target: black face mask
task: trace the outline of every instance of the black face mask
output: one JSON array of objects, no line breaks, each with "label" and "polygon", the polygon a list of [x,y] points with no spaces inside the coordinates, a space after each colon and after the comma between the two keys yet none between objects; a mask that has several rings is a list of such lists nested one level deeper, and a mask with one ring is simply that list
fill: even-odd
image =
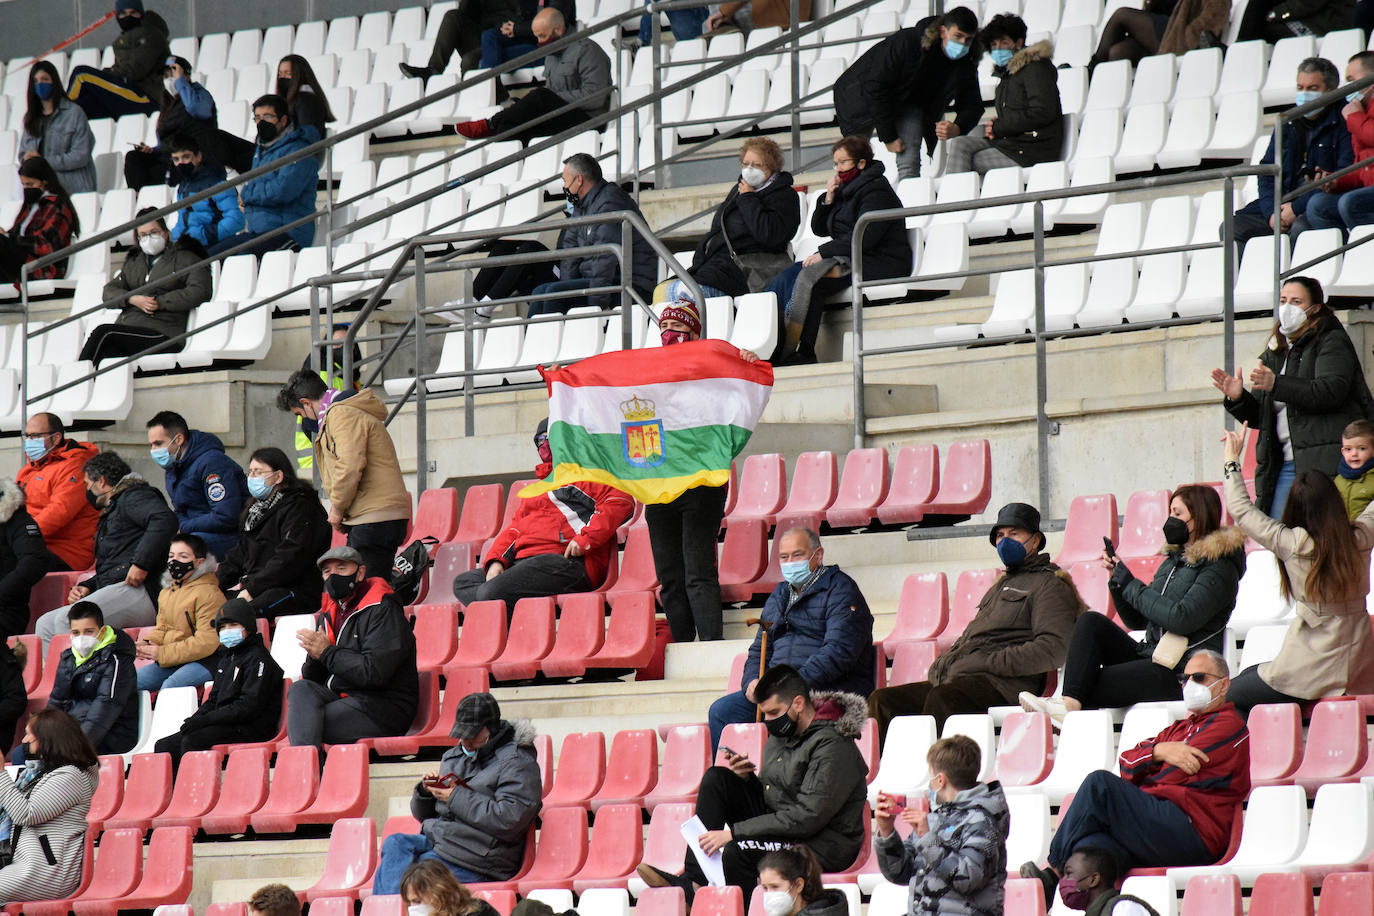
[{"label": "black face mask", "polygon": [[329,596],[339,603],[346,601],[356,590],[358,583],[354,576],[339,574],[332,574],[325,579],[324,587]]},{"label": "black face mask", "polygon": [[574,207],[578,206],[581,201],[580,195],[574,192],[569,188],[565,187],[564,190],[565,199]]},{"label": "black face mask", "polygon": [[256,129],[259,143],[264,145],[269,144],[277,138],[279,130],[276,124],[264,120],[257,122]]},{"label": "black face mask", "polygon": [[117,23],[122,31],[128,31],[141,25],[141,16],[135,15],[125,15],[117,18]]},{"label": "black face mask", "polygon": [[288,97],[293,84],[292,78],[278,77],[276,81],[276,86],[277,94],[284,98]]},{"label": "black face mask", "polygon": [[25,207],[30,207],[38,202],[44,192],[42,188],[25,187],[23,191],[23,203]]},{"label": "black face mask", "polygon": [[28,741],[24,741],[22,744],[22,748],[23,754],[26,759],[32,759],[33,757],[32,743]]},{"label": "black face mask", "polygon": [[102,507],[99,501],[101,496],[88,489],[86,492],[86,499],[91,506],[97,509],[101,509]]},{"label": "black face mask", "polygon": [[179,561],[172,560],[167,562],[167,568],[174,581],[180,581],[190,574],[194,570],[196,566],[195,562]]},{"label": "black face mask", "polygon": [[787,712],[774,718],[764,720],[765,728],[771,736],[782,738],[790,737],[797,732],[798,721]]},{"label": "black face mask", "polygon": [[193,163],[172,164],[171,173],[175,184],[180,184],[191,180],[197,170],[197,166]]},{"label": "black face mask", "polygon": [[1181,518],[1170,516],[1163,525],[1163,533],[1167,544],[1175,546],[1181,546],[1187,543],[1189,536],[1187,524]]}]

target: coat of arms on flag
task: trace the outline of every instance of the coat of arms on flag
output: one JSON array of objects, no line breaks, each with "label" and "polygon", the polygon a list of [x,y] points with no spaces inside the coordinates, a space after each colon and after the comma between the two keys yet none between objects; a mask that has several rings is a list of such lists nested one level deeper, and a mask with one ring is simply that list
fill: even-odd
[{"label": "coat of arms on flag", "polygon": [[631,466],[645,468],[659,466],[665,459],[663,444],[663,421],[655,418],[655,406],[653,401],[632,396],[629,400],[621,401],[620,408],[626,421],[621,426],[625,458]]}]

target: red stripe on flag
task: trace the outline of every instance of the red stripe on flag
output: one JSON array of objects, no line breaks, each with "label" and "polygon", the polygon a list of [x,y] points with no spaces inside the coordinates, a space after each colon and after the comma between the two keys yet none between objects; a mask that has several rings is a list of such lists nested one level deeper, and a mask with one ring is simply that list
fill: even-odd
[{"label": "red stripe on flag", "polygon": [[774,381],[772,365],[762,359],[750,364],[739,356],[739,348],[721,340],[704,340],[672,345],[668,348],[651,348],[617,351],[585,359],[565,368],[540,371],[549,386],[556,382],[573,387],[601,386],[622,387],[627,385],[681,382],[707,378],[735,378],[771,387]]}]

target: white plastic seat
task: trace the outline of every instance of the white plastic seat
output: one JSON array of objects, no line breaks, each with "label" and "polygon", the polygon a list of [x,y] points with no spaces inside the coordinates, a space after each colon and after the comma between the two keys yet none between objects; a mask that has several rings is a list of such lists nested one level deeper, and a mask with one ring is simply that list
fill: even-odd
[{"label": "white plastic seat", "polygon": [[1261,91],[1261,97],[1265,108],[1280,106],[1286,108],[1294,105],[1295,79],[1298,65],[1302,60],[1316,55],[1315,39],[1310,36],[1295,36],[1282,39],[1275,44],[1269,60],[1268,69]]},{"label": "white plastic seat", "polygon": [[1161,169],[1172,169],[1197,166],[1201,162],[1214,119],[1213,100],[1209,98],[1189,98],[1178,102],[1172,114],[1164,141],[1155,156],[1155,161]]},{"label": "white plastic seat", "polygon": [[1072,329],[1085,303],[1090,283],[1089,264],[1052,265],[1046,269],[1045,292],[1045,328],[1052,331]]},{"label": "white plastic seat", "polygon": [[230,346],[233,321],[220,321],[235,313],[228,302],[212,301],[199,306],[194,313],[196,323],[184,349],[180,353],[169,354],[181,368],[201,368],[209,366]]},{"label": "white plastic seat", "polygon": [[[900,179],[896,184],[896,190],[903,207],[910,208],[929,206],[935,202],[935,191],[933,181],[928,175]],[[931,216],[927,214],[919,216],[907,216],[906,221],[907,228],[924,228],[930,224]],[[809,233],[809,221],[803,220],[802,233]]]},{"label": "white plastic seat", "polygon": [[[968,222],[968,233],[970,238],[996,238],[1005,234],[1012,218],[1020,206],[1013,204],[994,207],[985,207],[972,210]],[[1024,190],[1021,167],[1014,166],[989,170],[983,177],[979,194],[980,200],[1019,194]]]},{"label": "white plastic seat", "polygon": [[872,890],[867,912],[868,916],[904,916],[908,911],[908,904],[910,893],[907,886],[894,884],[881,879]]},{"label": "white plastic seat", "polygon": [[942,225],[933,227],[925,232],[915,280],[906,285],[912,290],[961,290],[967,281],[967,277],[927,280],[922,278],[969,270],[969,240],[965,227],[957,225]]},{"label": "white plastic seat", "polygon": [[[467,366],[465,349],[464,334],[460,328],[445,335],[439,362],[434,372],[442,374],[466,371]],[[432,392],[460,390],[464,387],[464,378],[459,376],[448,378],[434,379],[427,382],[427,389]],[[479,329],[472,330],[473,363],[475,366],[480,358],[485,334]],[[388,386],[388,393],[399,394],[405,389],[403,385],[400,391],[394,391]],[[388,380],[387,385],[392,385]]]},{"label": "white plastic seat", "polygon": [[354,47],[366,47],[379,48],[386,45],[390,40],[392,12],[385,10],[377,10],[363,14],[360,18]]},{"label": "white plastic seat", "polygon": [[1058,71],[1058,87],[1061,103],[1061,112],[1066,115],[1080,115],[1085,109],[1089,80],[1085,64]]},{"label": "white plastic seat", "polygon": [[726,73],[721,73],[699,82],[693,87],[691,102],[687,110],[686,120],[707,122],[693,125],[685,125],[679,128],[679,136],[685,139],[695,139],[712,136],[716,131],[718,125],[711,122],[727,109],[731,94],[731,90]]},{"label": "white plastic seat", "polygon": [[[1265,78],[1269,52],[1268,42],[1257,39],[1230,44],[1225,53],[1217,93],[1221,97],[1237,92],[1253,92],[1261,85]],[[1291,89],[1296,71],[1296,60],[1289,72],[1288,84]]]},{"label": "white plastic seat", "polygon": [[[617,313],[609,317],[606,322],[603,338],[603,347],[602,352],[611,352],[623,349],[623,322],[621,314]],[[630,349],[640,348],[644,345],[646,324],[638,319],[638,315],[633,315],[630,321],[631,335]]]},{"label": "white plastic seat", "polygon": [[1145,205],[1140,200],[1109,205],[1102,216],[1095,255],[1134,253],[1142,248],[1145,225]]},{"label": "white plastic seat", "polygon": [[756,52],[759,47],[782,36],[782,29],[776,26],[763,28],[757,28],[750,32],[746,40],[746,55],[741,65],[741,70],[759,69],[767,71],[773,71],[779,68],[782,62],[782,55],[777,52],[762,54],[748,52]]},{"label": "white plastic seat", "polygon": [[[126,419],[131,412],[133,401],[133,366],[127,365],[119,369],[112,369],[99,376],[85,404],[76,414],[76,419],[103,421],[107,420],[120,421]],[[75,365],[79,366],[82,374],[91,371],[91,363],[78,361]]]},{"label": "white plastic seat", "polygon": [[1169,868],[1166,873],[1180,888],[1196,875],[1235,874],[1246,885],[1252,884],[1257,876],[1291,862],[1301,853],[1308,839],[1308,812],[1306,795],[1302,787],[1293,785],[1254,787],[1247,798],[1240,843],[1234,857],[1223,865]]},{"label": "white plastic seat", "polygon": [[[57,415],[67,423],[71,423],[88,404],[93,386],[93,381],[87,380],[55,393],[47,407],[48,411]],[[70,362],[57,364],[54,381],[54,385],[59,387],[76,381],[93,371],[90,362],[74,360]]]},{"label": "white plastic seat", "polygon": [[228,33],[220,32],[202,36],[199,45],[193,65],[198,72],[205,73],[223,69],[228,66],[228,57],[230,38]]},{"label": "white plastic seat", "polygon": [[1274,623],[1265,625],[1251,626],[1245,633],[1244,642],[1241,648],[1240,662],[1241,670],[1271,661],[1277,656],[1287,634],[1288,625]]},{"label": "white plastic seat", "polygon": [[1026,0],[1022,15],[1029,32],[1036,32],[1040,31],[1053,32],[1058,29],[1062,4],[1062,0]]},{"label": "white plastic seat", "polygon": [[393,16],[388,41],[392,43],[416,43],[421,41],[423,34],[425,22],[425,8],[420,6],[412,6],[396,10]]},{"label": "white plastic seat", "polygon": [[1326,784],[1318,787],[1313,804],[1306,845],[1291,865],[1293,870],[1321,866],[1352,866],[1361,862],[1374,851],[1374,786],[1362,782],[1350,784]]},{"label": "white plastic seat", "polygon": [[957,714],[947,717],[941,733],[941,738],[948,738],[954,735],[964,735],[974,740],[981,750],[981,764],[978,778],[981,782],[989,779],[994,771],[996,751],[996,731],[991,716],[986,714]]},{"label": "white plastic seat", "polygon": [[1048,853],[1051,833],[1051,819],[1048,800],[1041,794],[1013,794],[1006,797],[1009,816],[1009,832],[1005,841],[1007,862],[1043,861]]},{"label": "white plastic seat", "polygon": [[1085,112],[1097,110],[1119,110],[1126,107],[1132,83],[1132,68],[1129,60],[1106,61],[1099,65],[1092,74],[1084,107]]},{"label": "white plastic seat", "polygon": [[[1143,172],[1151,170],[1155,164],[1156,155],[1164,145],[1168,124],[1167,106],[1161,102],[1133,106],[1130,110],[1122,133],[1115,163],[1118,173]],[[1089,112],[1084,119],[1091,117],[1093,113]]]},{"label": "white plastic seat", "polygon": [[315,629],[315,622],[313,614],[289,615],[277,618],[275,625],[276,630],[287,637],[271,640],[270,655],[282,669],[285,677],[295,680],[299,679],[302,664],[307,657],[305,650],[300,646],[294,635],[300,629]]},{"label": "white plastic seat", "polygon": [[[295,26],[291,24],[269,26],[264,32],[260,46],[259,61],[275,66],[281,58],[291,53],[295,34]],[[319,76],[319,67],[317,62],[312,61],[312,67]]]},{"label": "white plastic seat", "polygon": [[1179,908],[1177,892],[1171,879],[1164,875],[1132,875],[1124,880],[1121,889],[1122,894],[1131,896],[1144,901],[1160,916],[1177,916]]},{"label": "white plastic seat", "polygon": [[339,16],[329,20],[323,51],[338,54],[343,54],[358,47],[358,18],[350,16]]},{"label": "white plastic seat", "polygon": [[146,746],[151,752],[152,746],[150,739],[152,731],[153,710],[150,691],[139,691],[138,709],[138,736],[133,749],[121,755],[126,767],[131,763],[133,755]]},{"label": "white plastic seat", "polygon": [[1006,787],[1007,795],[1032,793],[1045,797],[1053,804],[1059,804],[1064,796],[1076,790],[1088,773],[1101,769],[1111,769],[1116,758],[1114,724],[1110,713],[1105,710],[1077,710],[1067,714],[1063,721],[1051,771],[1042,782],[1030,786]]},{"label": "white plastic seat", "polygon": [[1290,236],[1280,236],[1279,264],[1274,263],[1274,241],[1272,235],[1250,239],[1245,245],[1235,289],[1236,311],[1255,311],[1270,312],[1276,299],[1276,274],[1288,268],[1290,261]]},{"label": "white plastic seat", "polygon": [[228,344],[220,354],[221,358],[227,359],[256,361],[265,357],[270,350],[272,325],[272,308],[267,306],[245,310],[244,306],[252,304],[246,303],[235,310]]},{"label": "white plastic seat", "polygon": [[732,297],[722,296],[720,297],[708,297],[705,303],[707,338],[730,341],[734,325],[734,302]]},{"label": "white plastic seat", "polygon": [[[1327,291],[1327,295],[1365,295],[1374,284],[1374,257],[1369,257],[1374,250],[1374,242],[1370,242],[1357,249],[1353,249],[1343,259],[1340,272],[1334,284]],[[1352,228],[1348,240],[1353,243],[1374,235],[1374,225],[1365,225]]]},{"label": "white plastic seat", "polygon": [[[1026,172],[1025,192],[1038,194],[1067,188],[1069,183],[1068,165],[1064,160],[1034,164]],[[1009,227],[1013,233],[1022,234],[1032,232],[1034,227],[1034,204],[1021,204],[1009,222]],[[1047,232],[1054,227],[1055,221],[1064,207],[1065,199],[1044,199],[1042,208],[1044,228]]]},{"label": "white plastic seat", "polygon": [[869,786],[869,802],[875,804],[878,791],[892,794],[918,794],[925,791],[928,778],[927,751],[937,738],[935,719],[930,716],[897,716],[890,721],[877,774]]},{"label": "white plastic seat", "polygon": [[524,328],[519,325],[490,327],[485,331],[481,355],[473,368],[486,374],[474,376],[474,387],[487,387],[498,386],[505,380],[507,367],[517,365],[524,336]]},{"label": "white plastic seat", "polygon": [[1237,594],[1235,608],[1228,623],[1229,629],[1243,636],[1254,626],[1276,623],[1288,616],[1293,608],[1280,596],[1278,566],[1274,554],[1266,550],[1255,550],[1247,555],[1245,572],[1240,581]]},{"label": "white plastic seat", "polygon": [[160,689],[152,711],[152,723],[146,741],[135,747],[129,754],[151,753],[157,740],[177,732],[187,717],[194,713],[199,704],[199,688],[191,686]]},{"label": "white plastic seat", "polygon": [[1224,264],[1224,253],[1220,248],[1195,251],[1189,264],[1186,281],[1176,303],[1176,310],[1180,317],[1191,318],[1220,318],[1223,312]]},{"label": "white plastic seat", "polygon": [[1348,28],[1325,33],[1320,40],[1317,56],[1322,57],[1335,64],[1337,71],[1343,73],[1346,64],[1353,55],[1366,50],[1366,42],[1363,30],[1359,28]]},{"label": "white plastic seat", "polygon": [[1086,159],[1106,158],[1111,159],[1116,156],[1120,147],[1123,127],[1121,109],[1095,109],[1085,111],[1082,117],[1072,161],[1076,162]]},{"label": "white plastic seat", "polygon": [[1236,92],[1221,96],[1211,140],[1204,148],[1202,154],[1206,158],[1231,159],[1244,160],[1251,152],[1257,140],[1263,138],[1263,115],[1259,92]]},{"label": "white plastic seat", "polygon": [[1079,68],[1087,66],[1095,49],[1096,42],[1093,25],[1079,24],[1061,27],[1055,38],[1054,53],[1053,57],[1057,65],[1066,65],[1070,68]]},{"label": "white plastic seat", "polygon": [[[1154,738],[1168,726],[1187,713],[1182,704],[1158,703],[1139,703],[1125,711],[1117,744],[1117,756],[1134,748],[1143,741]],[[1119,773],[1119,759],[1113,761],[1112,770]]]},{"label": "white plastic seat", "polygon": [[1178,58],[1178,68],[1174,94],[1172,100],[1175,105],[1186,100],[1203,98],[1210,99],[1216,94],[1220,81],[1223,64],[1223,54],[1221,49],[1216,47],[1189,51]]},{"label": "white plastic seat", "polygon": [[[751,116],[759,110],[759,99],[767,99],[770,80],[768,72],[763,70],[744,70],[733,78],[728,104],[724,105],[723,112],[728,116],[747,115]],[[742,124],[749,118],[741,117],[728,117],[720,121],[720,129],[727,130]]]},{"label": "white plastic seat", "polygon": [[262,33],[257,29],[242,29],[232,33],[227,53],[226,66],[231,67],[241,67],[255,65],[261,62]]},{"label": "white plastic seat", "polygon": [[630,916],[630,892],[624,888],[590,888],[582,892],[576,908],[580,916]]},{"label": "white plastic seat", "polygon": [[[736,297],[734,323],[729,340],[734,346],[751,351],[766,359],[776,346],[779,338],[777,296],[771,292],[762,292]],[[710,328],[708,314],[708,333]]]},{"label": "white plastic seat", "polygon": [[1130,108],[1158,103],[1167,103],[1174,94],[1178,63],[1175,54],[1155,54],[1141,58],[1136,68],[1131,86],[1128,104]]},{"label": "white plastic seat", "polygon": [[[1127,321],[1154,321],[1172,318],[1175,302],[1182,291],[1186,274],[1187,261],[1184,253],[1142,255],[1139,260],[1140,275],[1136,294],[1125,314]],[[1193,221],[1192,199],[1186,196],[1157,198],[1152,204],[1140,247],[1142,251],[1187,244]]]},{"label": "white plastic seat", "polygon": [[[1328,254],[1344,244],[1342,229],[1337,228],[1309,229],[1299,235],[1293,249],[1291,259],[1292,265],[1299,266],[1317,257]],[[1317,264],[1302,270],[1302,274],[1318,280],[1324,289],[1332,288],[1338,276],[1344,256],[1338,253]]]},{"label": "white plastic seat", "polygon": [[[560,349],[563,329],[562,322],[546,321],[529,324],[526,328],[518,361],[519,365],[550,365],[556,360]],[[539,375],[535,369],[526,369],[507,374],[507,381],[511,384],[538,381]]]},{"label": "white plastic seat", "polygon": [[[1075,224],[1100,222],[1111,200],[1110,191],[1099,194],[1065,199],[1057,222]],[[1115,178],[1113,163],[1109,157],[1076,157],[1071,166],[1071,179],[1069,185],[1072,189],[1112,183]]]},{"label": "white plastic seat", "polygon": [[[604,344],[604,317],[598,315],[599,309],[585,306],[571,309],[567,312],[571,319],[564,324],[562,339],[556,362],[563,364],[600,353]],[[709,307],[712,300],[708,299],[708,327],[713,328],[716,319],[709,312]],[[570,317],[581,315],[585,317]]]},{"label": "white plastic seat", "polygon": [[[975,200],[979,195],[980,177],[977,172],[970,171],[945,175],[940,182],[935,201],[936,205],[946,205]],[[946,224],[967,224],[976,211],[970,208],[935,214],[931,217],[929,226],[934,226]]]},{"label": "white plastic seat", "polygon": [[134,211],[135,192],[128,189],[109,191],[103,195],[100,217],[90,235],[96,235],[126,223],[133,217]]}]

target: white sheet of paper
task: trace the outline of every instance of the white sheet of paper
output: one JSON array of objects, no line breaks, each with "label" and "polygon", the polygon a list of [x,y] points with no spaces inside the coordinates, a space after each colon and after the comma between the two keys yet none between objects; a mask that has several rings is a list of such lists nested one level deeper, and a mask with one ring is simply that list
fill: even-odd
[{"label": "white sheet of paper", "polygon": [[717,851],[713,855],[707,856],[698,844],[698,837],[702,834],[708,832],[699,817],[695,815],[683,823],[680,829],[688,847],[694,854],[710,885],[719,887],[725,885],[721,852]]}]

